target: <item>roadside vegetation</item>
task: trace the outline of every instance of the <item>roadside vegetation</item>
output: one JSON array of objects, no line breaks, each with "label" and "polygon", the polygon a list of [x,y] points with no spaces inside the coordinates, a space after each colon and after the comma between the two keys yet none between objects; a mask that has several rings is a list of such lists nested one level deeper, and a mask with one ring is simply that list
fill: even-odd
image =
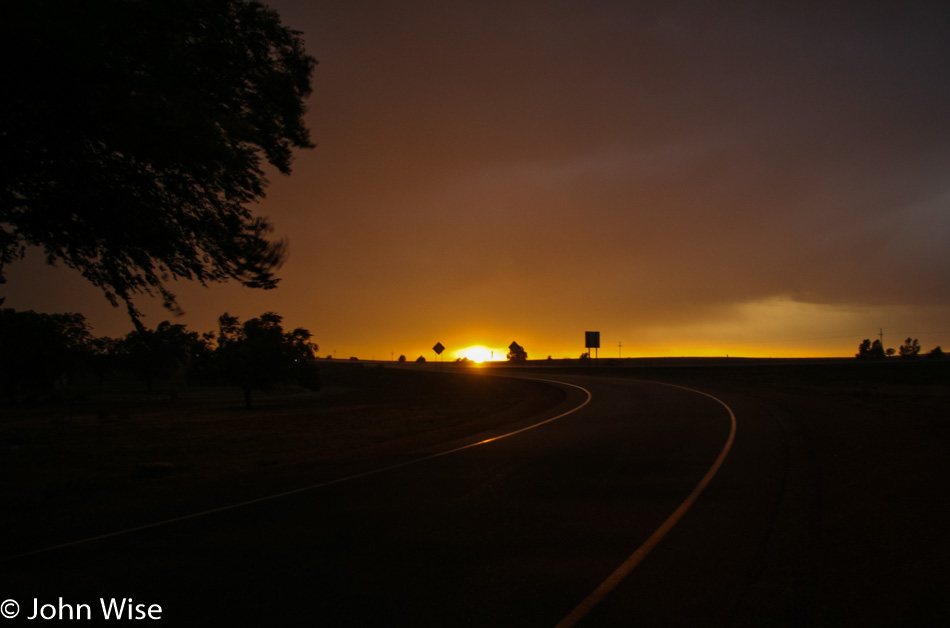
[{"label": "roadside vegetation", "polygon": [[252,408],[252,390],[269,391],[287,383],[317,391],[320,381],[313,360],[318,346],[311,341],[312,333],[301,327],[285,333],[280,314],[268,313],[244,322],[226,313],[219,318],[219,329],[201,334],[165,320],[154,329],[141,327],[120,338],[92,336],[82,314],[48,314],[1,309],[0,315],[0,384],[8,402],[58,400],[73,393],[87,394],[88,383],[93,380],[99,393],[112,378],[139,380],[147,393],[154,392],[156,381],[177,377],[177,386],[234,386],[242,390],[246,408]]},{"label": "roadside vegetation", "polygon": [[[898,349],[890,348],[885,349],[880,340],[871,341],[870,339],[864,339],[859,346],[859,350],[855,357],[862,360],[875,360],[888,358],[896,355],[904,359],[910,359],[917,358],[921,352],[921,347],[918,339],[914,338],[908,337]],[[941,347],[937,346],[925,355],[931,359],[944,359],[945,355]]]}]

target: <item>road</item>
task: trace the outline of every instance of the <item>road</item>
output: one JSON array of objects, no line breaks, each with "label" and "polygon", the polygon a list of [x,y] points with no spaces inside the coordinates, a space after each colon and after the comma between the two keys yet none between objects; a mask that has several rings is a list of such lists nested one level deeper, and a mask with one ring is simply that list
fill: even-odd
[{"label": "road", "polygon": [[[492,442],[415,462],[405,457],[378,461],[375,468],[392,468],[249,505],[4,562],[5,595],[27,607],[36,596],[41,602],[92,603],[103,597],[132,598],[135,603],[161,604],[163,624],[318,625],[553,626],[566,618],[680,508],[723,452],[733,427],[728,409],[716,399],[680,388],[628,379],[562,376],[565,402],[510,428],[524,428],[563,414],[558,420]],[[766,405],[739,397],[731,405],[737,419],[735,443],[710,484],[649,554],[580,621],[582,626],[651,625],[797,625],[796,617],[811,617],[811,573],[804,549],[815,541],[813,478],[790,462],[790,435]]]}]

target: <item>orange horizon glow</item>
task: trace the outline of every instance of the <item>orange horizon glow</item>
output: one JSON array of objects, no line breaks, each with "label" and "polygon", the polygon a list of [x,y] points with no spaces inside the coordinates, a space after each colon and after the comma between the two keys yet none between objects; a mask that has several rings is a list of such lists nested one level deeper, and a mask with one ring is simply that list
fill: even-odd
[{"label": "orange horizon glow", "polygon": [[[153,301],[139,300],[139,307],[146,315],[145,324],[152,328],[164,320],[185,324],[191,331],[215,331],[219,314],[226,311],[245,320],[271,310],[283,316],[286,328],[304,327],[312,332],[320,357],[395,360],[398,356],[448,362],[463,358],[504,363],[510,342],[515,340],[527,351],[529,360],[576,359],[584,352],[584,330],[601,331],[600,359],[696,357],[749,357],[758,358],[854,357],[863,338],[875,339],[883,327],[885,348],[896,348],[909,336],[919,339],[923,354],[939,346],[946,350],[950,345],[943,308],[878,307],[870,309],[797,302],[789,299],[764,299],[716,309],[703,318],[666,320],[648,308],[617,314],[606,314],[591,323],[586,313],[560,308],[556,317],[543,310],[530,317],[511,312],[444,306],[436,323],[424,319],[376,318],[371,308],[361,311],[359,318],[340,320],[334,308],[316,309],[295,297],[307,291],[294,290],[289,281],[286,287],[265,294],[227,284],[206,288],[184,283],[178,295],[187,308],[185,315],[175,318]],[[28,304],[8,293],[5,307],[57,313],[78,311],[85,315],[95,336],[120,337],[132,329],[126,313],[110,306],[96,289],[72,276],[72,269],[46,266],[38,255],[21,262],[31,267],[32,282],[13,274],[7,286],[56,285],[60,289],[34,292],[38,300]],[[447,349],[438,357],[431,348],[439,340]],[[469,350],[482,352],[472,356]]]},{"label": "orange horizon glow", "polygon": [[[855,340],[852,348],[847,343],[830,347],[807,346],[799,348],[785,348],[757,346],[753,344],[720,345],[712,344],[681,344],[658,346],[623,347],[619,351],[617,346],[601,348],[590,352],[592,357],[596,356],[600,361],[652,358],[843,358],[853,357],[857,352],[860,340]],[[474,344],[458,350],[448,349],[444,355],[454,360],[467,359],[477,364],[507,361],[507,348],[490,348],[485,344]],[[558,350],[532,350],[532,345],[526,345],[529,355],[529,361],[543,361],[549,358],[556,360],[577,359],[587,350],[581,347],[571,349],[562,347]]]},{"label": "orange horizon glow", "polygon": [[507,355],[506,351],[490,348],[483,345],[477,344],[459,350],[455,352],[456,359],[467,359],[478,364],[495,361],[504,361]]},{"label": "orange horizon glow", "polygon": [[[183,280],[168,284],[186,314],[177,318],[145,293],[134,302],[149,329],[168,319],[199,333],[214,331],[223,312],[245,320],[275,311],[289,328],[309,329],[321,357],[373,360],[504,362],[512,340],[524,347],[531,362],[580,358],[586,330],[601,332],[600,360],[692,357],[853,358],[862,340],[883,337],[884,347],[897,349],[907,336],[919,339],[922,354],[950,346],[950,293],[942,289],[950,263],[946,179],[950,126],[932,124],[947,109],[946,66],[935,61],[950,45],[940,25],[920,11],[895,28],[890,15],[869,13],[861,20],[826,20],[822,10],[796,3],[757,3],[737,21],[732,10],[684,5],[538,3],[512,10],[507,4],[457,3],[439,10],[367,11],[362,4],[273,0],[289,26],[305,33],[319,63],[306,121],[317,149],[295,152],[292,175],[273,174],[266,196],[248,210],[273,221],[275,239],[288,239],[290,253],[275,290],[254,290],[233,282],[207,286]],[[34,247],[5,268],[4,309],[84,314],[94,336],[120,337],[134,329],[128,316],[72,268],[47,266],[44,250]]]}]

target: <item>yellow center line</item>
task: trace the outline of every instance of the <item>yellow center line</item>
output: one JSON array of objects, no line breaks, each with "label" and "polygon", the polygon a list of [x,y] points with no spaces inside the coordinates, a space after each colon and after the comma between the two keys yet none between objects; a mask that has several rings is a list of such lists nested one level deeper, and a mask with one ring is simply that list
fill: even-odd
[{"label": "yellow center line", "polygon": [[682,389],[708,397],[719,403],[729,412],[731,427],[727,441],[713,464],[689,495],[665,521],[618,568],[564,618],[557,624],[555,628],[569,628],[574,626],[580,621],[617,586],[626,576],[630,574],[647,555],[669,532],[689,509],[720,469],[732,446],[736,432],[736,418],[731,408],[724,402],[716,397],[700,391],[676,385],[657,382],[650,382]]}]

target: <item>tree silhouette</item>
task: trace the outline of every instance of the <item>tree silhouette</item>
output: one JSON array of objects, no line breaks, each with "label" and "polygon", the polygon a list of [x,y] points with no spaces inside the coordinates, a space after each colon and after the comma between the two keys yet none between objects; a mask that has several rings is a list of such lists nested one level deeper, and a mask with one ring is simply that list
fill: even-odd
[{"label": "tree silhouette", "polygon": [[104,337],[94,337],[88,345],[86,360],[88,368],[96,377],[99,391],[101,394],[106,376],[117,370],[120,365],[120,351],[121,341],[113,338],[102,336]]},{"label": "tree silhouette", "polygon": [[16,401],[20,394],[26,392],[34,393],[51,389],[58,378],[79,368],[91,339],[82,314],[44,314],[31,311],[19,312],[8,308],[0,310],[0,382],[9,401]]},{"label": "tree silhouette", "polygon": [[282,329],[282,317],[274,313],[267,313],[241,324],[238,318],[225,313],[219,319],[218,347],[215,352],[216,361],[224,377],[243,389],[246,408],[251,408],[251,390],[268,390],[280,383],[293,379],[311,388],[317,388],[318,382],[313,371],[315,367],[307,362],[313,358],[318,347],[310,341],[311,333],[302,327],[286,333]]},{"label": "tree silhouette", "polygon": [[908,337],[903,345],[901,345],[899,349],[899,354],[901,358],[916,358],[921,349],[918,340]]},{"label": "tree silhouette", "polygon": [[141,329],[133,330],[118,343],[117,351],[120,363],[129,371],[146,382],[147,390],[151,393],[155,379],[169,377],[177,367],[187,365],[193,356],[201,351],[203,343],[198,333],[188,331],[184,325],[162,321],[155,330]]},{"label": "tree silhouette", "polygon": [[528,357],[526,350],[516,342],[512,342],[509,346],[509,352],[506,357],[510,362],[522,362],[527,361]]},{"label": "tree silhouette", "polygon": [[873,343],[868,339],[864,339],[859,346],[859,351],[856,355],[857,358],[862,360],[873,359],[885,359],[885,352],[880,341],[876,339]]},{"label": "tree silhouette", "polygon": [[315,60],[305,53],[299,34],[282,25],[279,14],[255,0],[32,0],[5,5],[0,45],[5,62],[3,94],[0,107],[0,283],[7,263],[22,258],[28,245],[43,247],[48,262],[62,261],[101,289],[114,306],[123,301],[137,327],[141,329],[133,295],[158,293],[168,308],[178,310],[176,299],[164,284],[170,279],[192,279],[204,283],[233,279],[251,288],[273,288],[278,280],[274,273],[286,256],[285,242],[269,240],[272,227],[266,218],[253,216],[247,206],[265,193],[264,159],[281,173],[289,174],[292,148],[312,147],[303,117]]}]

